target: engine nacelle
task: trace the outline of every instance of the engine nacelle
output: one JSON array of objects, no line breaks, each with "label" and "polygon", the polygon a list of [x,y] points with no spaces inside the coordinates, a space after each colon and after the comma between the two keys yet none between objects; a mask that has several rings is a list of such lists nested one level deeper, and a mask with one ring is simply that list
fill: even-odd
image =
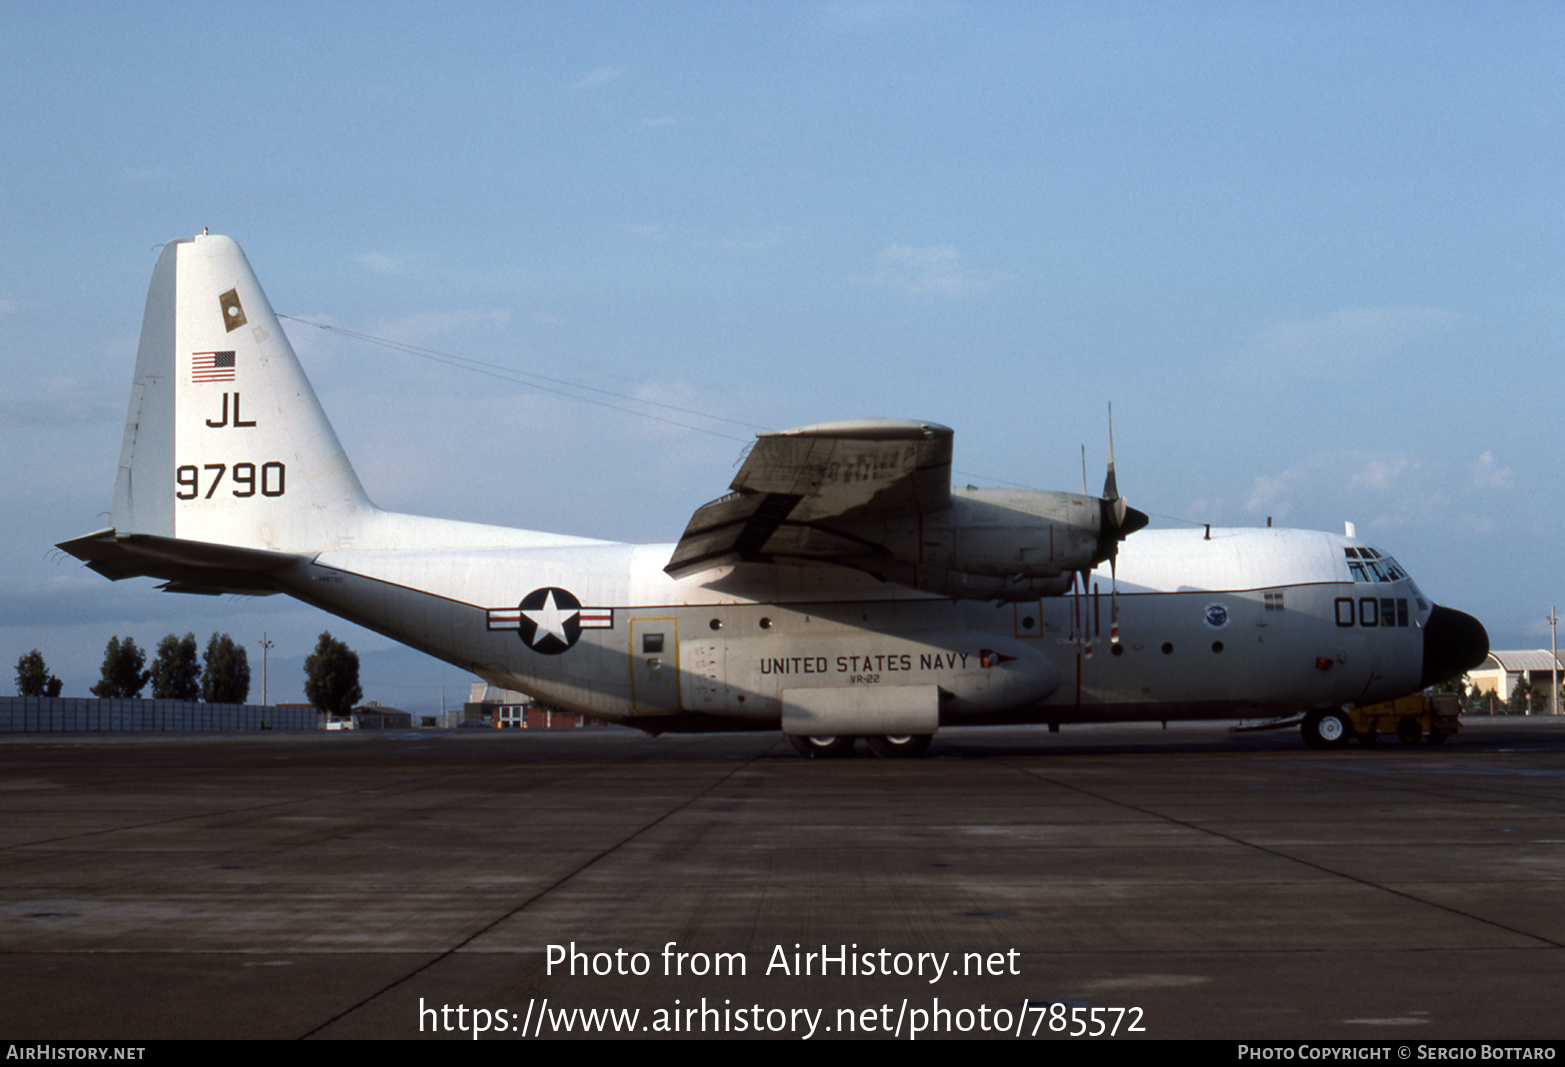
[{"label": "engine nacelle", "polygon": [[970,574],[1019,579],[1048,578],[1090,568],[1107,556],[1103,547],[1101,509],[1097,498],[1059,492],[992,489],[954,490],[951,506],[927,517],[901,520],[888,528],[887,550],[904,560]]},{"label": "engine nacelle", "polygon": [[1065,492],[971,488],[953,491],[951,506],[926,515],[889,520],[830,523],[834,533],[861,545],[872,545],[886,555],[878,561],[860,556],[855,566],[928,592],[970,599],[1028,599],[1061,594],[1069,590],[1074,572],[1089,570],[1108,558],[1118,540],[1147,524],[1144,514],[1126,507],[1121,518],[1114,501]]}]

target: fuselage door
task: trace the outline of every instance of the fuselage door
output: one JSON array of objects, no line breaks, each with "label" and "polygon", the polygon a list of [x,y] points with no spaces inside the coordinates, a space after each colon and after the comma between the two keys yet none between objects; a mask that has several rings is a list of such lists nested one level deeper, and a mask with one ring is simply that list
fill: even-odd
[{"label": "fuselage door", "polygon": [[676,619],[672,617],[631,619],[629,660],[631,679],[633,713],[668,712],[679,710],[679,650]]}]

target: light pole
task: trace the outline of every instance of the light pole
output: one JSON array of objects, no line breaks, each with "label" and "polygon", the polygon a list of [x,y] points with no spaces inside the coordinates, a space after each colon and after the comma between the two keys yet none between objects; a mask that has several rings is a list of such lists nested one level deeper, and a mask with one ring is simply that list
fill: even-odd
[{"label": "light pole", "polygon": [[267,674],[267,655],[270,648],[275,644],[268,640],[265,632],[263,632],[263,637],[260,643],[263,653],[263,705],[268,705]]},{"label": "light pole", "polygon": [[1555,607],[1551,605],[1551,612],[1547,619],[1551,627],[1551,714],[1556,716],[1560,715],[1559,698],[1558,662],[1557,637],[1557,613]]}]

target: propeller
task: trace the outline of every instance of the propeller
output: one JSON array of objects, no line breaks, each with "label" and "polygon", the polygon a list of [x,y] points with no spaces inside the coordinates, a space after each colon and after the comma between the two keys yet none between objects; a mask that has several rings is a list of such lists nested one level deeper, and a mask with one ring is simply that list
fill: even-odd
[{"label": "propeller", "polygon": [[1112,432],[1112,404],[1109,409],[1108,449],[1107,470],[1103,495],[1100,501],[1101,512],[1099,552],[1107,557],[1111,570],[1111,645],[1118,646],[1120,642],[1117,606],[1117,556],[1119,543],[1131,534],[1147,526],[1150,520],[1146,514],[1130,507],[1125,499],[1118,493]]},{"label": "propeller", "polygon": [[1129,506],[1126,500],[1118,493],[1112,432],[1112,408],[1110,404],[1107,472],[1100,507],[1101,511],[1100,540],[1097,561],[1109,560],[1112,567],[1117,557],[1118,543],[1133,533],[1147,526],[1150,520],[1146,514]]}]

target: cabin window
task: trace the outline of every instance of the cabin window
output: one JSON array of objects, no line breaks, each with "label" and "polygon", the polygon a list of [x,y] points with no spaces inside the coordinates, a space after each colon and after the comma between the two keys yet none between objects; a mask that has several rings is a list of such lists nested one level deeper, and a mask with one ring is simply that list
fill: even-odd
[{"label": "cabin window", "polygon": [[1357,583],[1387,583],[1406,579],[1407,575],[1392,557],[1382,555],[1372,548],[1347,546],[1343,549],[1352,580]]},{"label": "cabin window", "polygon": [[643,633],[643,654],[661,654],[664,650],[664,635],[660,633]]}]

